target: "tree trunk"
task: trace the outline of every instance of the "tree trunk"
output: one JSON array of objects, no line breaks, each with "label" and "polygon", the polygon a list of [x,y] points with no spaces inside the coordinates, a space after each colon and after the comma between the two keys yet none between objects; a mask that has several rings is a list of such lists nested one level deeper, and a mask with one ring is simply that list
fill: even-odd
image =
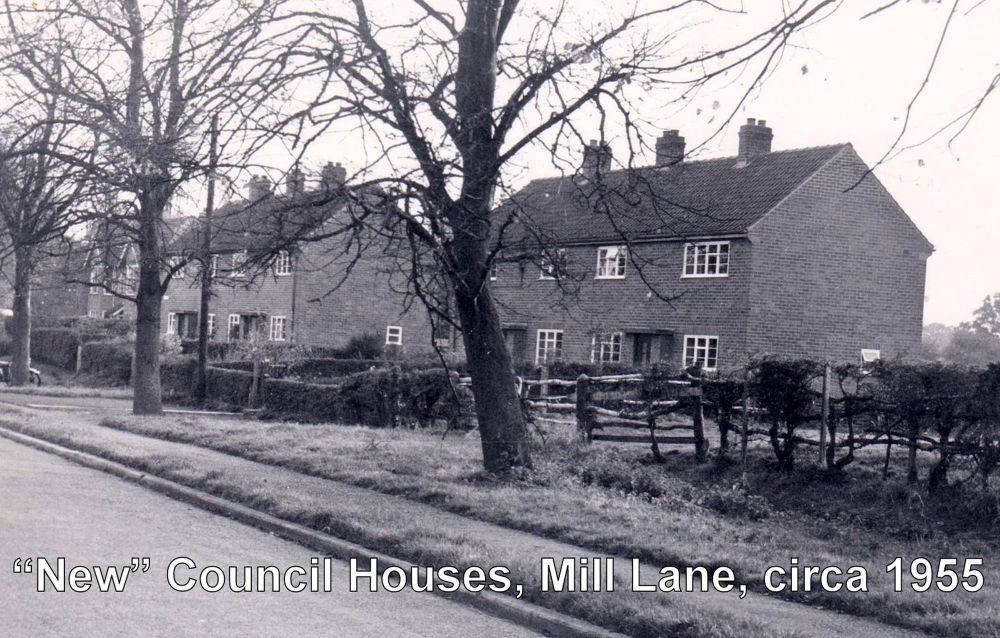
[{"label": "tree trunk", "polygon": [[939,457],[938,461],[932,469],[928,478],[928,492],[934,494],[947,485],[948,473],[950,467],[951,453],[949,449],[950,443],[950,430],[940,431]]},{"label": "tree trunk", "polygon": [[141,204],[141,216],[139,250],[139,279],[136,297],[136,337],[134,351],[133,392],[133,413],[138,415],[147,414],[162,414],[162,392],[160,378],[160,319],[162,299],[165,290],[161,282],[161,258],[158,232],[162,216],[163,206],[147,200]]},{"label": "tree trunk", "polygon": [[475,296],[467,295],[463,287],[456,286],[456,301],[471,378],[485,467],[487,471],[499,474],[507,473],[513,467],[530,465],[527,430],[515,385],[515,379],[503,336],[500,320],[488,284],[484,284]]},{"label": "tree trunk", "polygon": [[20,248],[15,251],[15,269],[12,326],[12,345],[10,375],[10,385],[15,386],[22,386],[30,383],[31,313],[30,303],[31,289],[31,276],[33,256],[31,248]]}]

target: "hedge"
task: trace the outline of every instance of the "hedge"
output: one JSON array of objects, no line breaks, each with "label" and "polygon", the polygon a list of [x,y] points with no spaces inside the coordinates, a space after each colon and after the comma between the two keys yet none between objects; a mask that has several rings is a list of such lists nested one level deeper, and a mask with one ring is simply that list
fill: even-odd
[{"label": "hedge", "polygon": [[126,385],[130,382],[133,351],[133,344],[125,341],[96,341],[83,344],[81,351],[80,371],[101,378],[117,385]]},{"label": "hedge", "polygon": [[[471,397],[466,389],[457,386],[442,369],[405,372],[398,368],[389,368],[355,374],[345,377],[336,385],[320,385],[280,379],[269,379],[264,385],[264,403],[269,414],[315,421],[328,421],[384,427],[403,425],[426,426],[441,418],[455,425],[466,415],[471,414]],[[452,390],[453,384],[458,394],[457,400]]]},{"label": "hedge", "polygon": [[[387,366],[387,362],[383,360],[359,359],[305,359],[297,361],[267,366],[266,373],[271,379],[282,379],[290,377],[307,379],[332,379]],[[252,361],[215,362],[216,367],[233,370],[252,371],[253,365]]]}]

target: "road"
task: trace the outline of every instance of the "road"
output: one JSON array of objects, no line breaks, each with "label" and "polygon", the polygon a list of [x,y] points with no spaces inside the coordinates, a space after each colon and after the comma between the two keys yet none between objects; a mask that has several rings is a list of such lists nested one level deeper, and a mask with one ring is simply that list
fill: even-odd
[{"label": "road", "polygon": [[[243,565],[309,566],[313,554],[305,548],[244,525],[192,507],[111,476],[0,438],[0,625],[7,636],[206,636],[430,636],[441,637],[479,635],[513,637],[538,635],[515,625],[426,593],[349,593],[346,563],[333,561],[333,593],[234,593],[226,589],[216,594],[197,589],[184,593],[173,591],[167,584],[166,565],[177,556],[191,557],[198,565]],[[12,573],[17,557],[65,557],[68,565],[125,565],[133,557],[151,557],[150,571],[131,574],[122,593],[35,591],[35,574]]]}]

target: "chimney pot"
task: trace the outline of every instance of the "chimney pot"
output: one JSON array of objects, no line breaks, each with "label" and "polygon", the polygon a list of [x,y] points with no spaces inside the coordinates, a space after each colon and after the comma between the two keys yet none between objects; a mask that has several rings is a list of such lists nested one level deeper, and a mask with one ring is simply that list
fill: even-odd
[{"label": "chimney pot", "polygon": [[681,137],[677,129],[669,130],[663,132],[656,142],[655,148],[656,152],[656,166],[661,167],[674,165],[679,163],[683,160],[685,152],[685,139]]},{"label": "chimney pot", "polygon": [[770,153],[773,137],[772,129],[766,126],[766,120],[755,121],[754,118],[749,118],[748,123],[742,126],[739,131],[739,147],[738,156],[740,161],[746,162],[754,157]]},{"label": "chimney pot", "polygon": [[248,192],[249,200],[252,202],[261,200],[271,195],[271,182],[266,176],[260,175],[252,176],[248,184]]},{"label": "chimney pot", "polygon": [[286,193],[289,197],[293,197],[301,195],[304,193],[305,177],[302,171],[296,166],[289,171],[286,180]]},{"label": "chimney pot", "polygon": [[339,163],[327,162],[321,172],[321,183],[324,188],[330,190],[338,188],[346,182],[346,169]]},{"label": "chimney pot", "polygon": [[585,177],[592,178],[599,174],[608,172],[611,168],[612,152],[609,144],[605,142],[601,143],[596,140],[591,140],[589,144],[584,148],[583,160],[581,171]]}]

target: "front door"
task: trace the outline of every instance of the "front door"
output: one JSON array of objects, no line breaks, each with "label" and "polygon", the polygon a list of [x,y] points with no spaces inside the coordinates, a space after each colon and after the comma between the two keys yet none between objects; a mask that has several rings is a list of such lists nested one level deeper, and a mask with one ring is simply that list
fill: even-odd
[{"label": "front door", "polygon": [[633,364],[637,366],[645,366],[653,363],[653,342],[657,335],[647,334],[635,334],[633,344]]},{"label": "front door", "polygon": [[521,362],[525,360],[526,339],[526,330],[522,329],[504,329],[503,332],[506,346],[510,355],[512,362],[517,363]]}]

